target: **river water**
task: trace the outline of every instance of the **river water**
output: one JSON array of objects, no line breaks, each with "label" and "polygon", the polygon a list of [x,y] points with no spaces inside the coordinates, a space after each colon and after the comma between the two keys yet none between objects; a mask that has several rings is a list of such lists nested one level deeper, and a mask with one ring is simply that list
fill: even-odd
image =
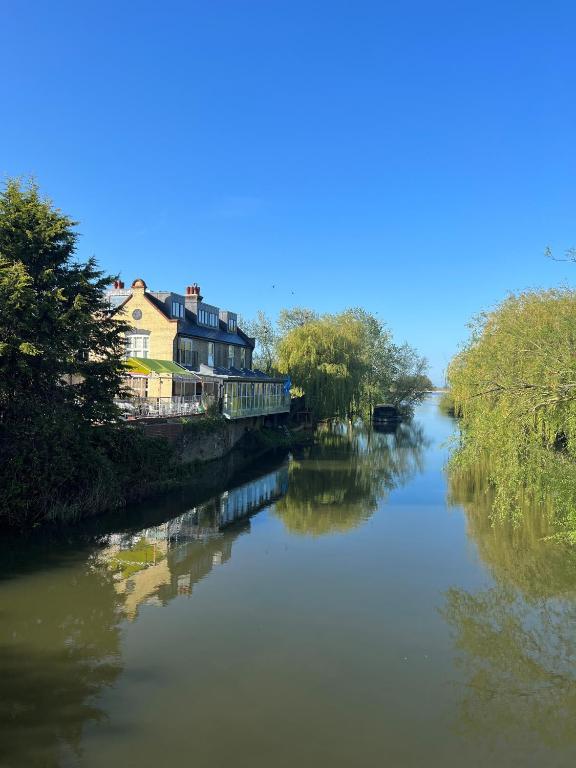
[{"label": "river water", "polygon": [[440,414],[433,396],[418,409],[413,422],[388,435],[340,424],[319,433],[316,445],[266,459],[254,467],[222,465],[218,480],[200,490],[182,490],[60,537],[4,541],[0,549],[0,766],[240,766],[331,766],[573,766],[576,762],[576,564],[572,554],[545,540],[546,526],[535,510],[519,528],[490,526],[487,490],[476,482],[450,481],[444,470],[453,422]]}]

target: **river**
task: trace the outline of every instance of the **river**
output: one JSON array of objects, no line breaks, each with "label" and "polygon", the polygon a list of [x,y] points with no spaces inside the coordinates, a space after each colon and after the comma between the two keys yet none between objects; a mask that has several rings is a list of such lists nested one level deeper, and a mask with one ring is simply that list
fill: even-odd
[{"label": "river", "polygon": [[0,766],[24,766],[195,766],[306,767],[367,766],[573,766],[576,762],[576,571],[574,555],[547,541],[537,510],[520,527],[490,525],[486,488],[449,481],[444,469],[455,424],[439,412],[433,395],[394,435],[337,425],[319,432],[317,444],[221,475],[219,492],[183,489],[65,535],[3,540],[0,550]]}]

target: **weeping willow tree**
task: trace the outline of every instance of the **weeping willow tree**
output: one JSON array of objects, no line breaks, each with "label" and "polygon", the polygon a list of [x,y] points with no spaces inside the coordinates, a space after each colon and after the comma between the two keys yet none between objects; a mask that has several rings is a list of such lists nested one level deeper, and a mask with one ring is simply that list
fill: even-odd
[{"label": "weeping willow tree", "polygon": [[461,444],[453,459],[453,465],[468,468],[490,456],[488,481],[494,491],[493,513],[502,518],[521,516],[526,498],[551,509],[557,523],[571,536],[576,526],[576,324],[576,292],[564,289],[536,292],[527,292],[507,299],[492,312],[482,314],[476,319],[469,343],[451,363],[448,376],[456,410],[461,416],[462,433]]},{"label": "weeping willow tree", "polygon": [[409,344],[396,345],[385,324],[361,308],[349,309],[340,314],[319,316],[312,311],[299,308],[291,311],[282,310],[278,323],[280,336],[277,346],[277,369],[290,375],[294,386],[306,395],[307,404],[319,419],[356,414],[368,415],[375,403],[384,402],[410,407],[419,401],[432,385],[426,374],[427,363]]},{"label": "weeping willow tree", "polygon": [[281,372],[290,374],[294,386],[305,392],[308,404],[319,418],[348,415],[353,409],[353,405],[367,371],[367,365],[363,354],[365,337],[364,327],[358,319],[347,315],[323,317],[295,327],[283,337],[278,346],[278,367]]}]

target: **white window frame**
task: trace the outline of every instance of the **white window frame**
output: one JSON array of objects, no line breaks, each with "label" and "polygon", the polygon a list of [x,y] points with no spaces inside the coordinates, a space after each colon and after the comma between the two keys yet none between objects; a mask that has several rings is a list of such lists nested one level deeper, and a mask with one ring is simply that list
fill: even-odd
[{"label": "white window frame", "polygon": [[125,358],[133,357],[145,359],[149,357],[149,342],[150,336],[149,334],[135,333],[130,333],[125,336],[126,349],[125,347]]},{"label": "white window frame", "polygon": [[212,342],[208,342],[207,345],[207,354],[208,366],[213,367],[214,367],[214,343]]}]

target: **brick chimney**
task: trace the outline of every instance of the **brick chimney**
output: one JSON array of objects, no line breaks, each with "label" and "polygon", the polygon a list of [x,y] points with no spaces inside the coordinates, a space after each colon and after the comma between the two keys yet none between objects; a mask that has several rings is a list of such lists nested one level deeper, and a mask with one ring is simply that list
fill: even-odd
[{"label": "brick chimney", "polygon": [[187,309],[197,314],[198,309],[198,305],[202,302],[203,298],[200,292],[200,287],[195,283],[186,287],[185,298],[185,305]]},{"label": "brick chimney", "polygon": [[114,289],[124,289],[125,286],[123,281],[119,279],[116,279],[114,282]]},{"label": "brick chimney", "polygon": [[144,294],[147,288],[145,281],[140,278],[136,278],[133,282],[131,287],[134,294]]}]

